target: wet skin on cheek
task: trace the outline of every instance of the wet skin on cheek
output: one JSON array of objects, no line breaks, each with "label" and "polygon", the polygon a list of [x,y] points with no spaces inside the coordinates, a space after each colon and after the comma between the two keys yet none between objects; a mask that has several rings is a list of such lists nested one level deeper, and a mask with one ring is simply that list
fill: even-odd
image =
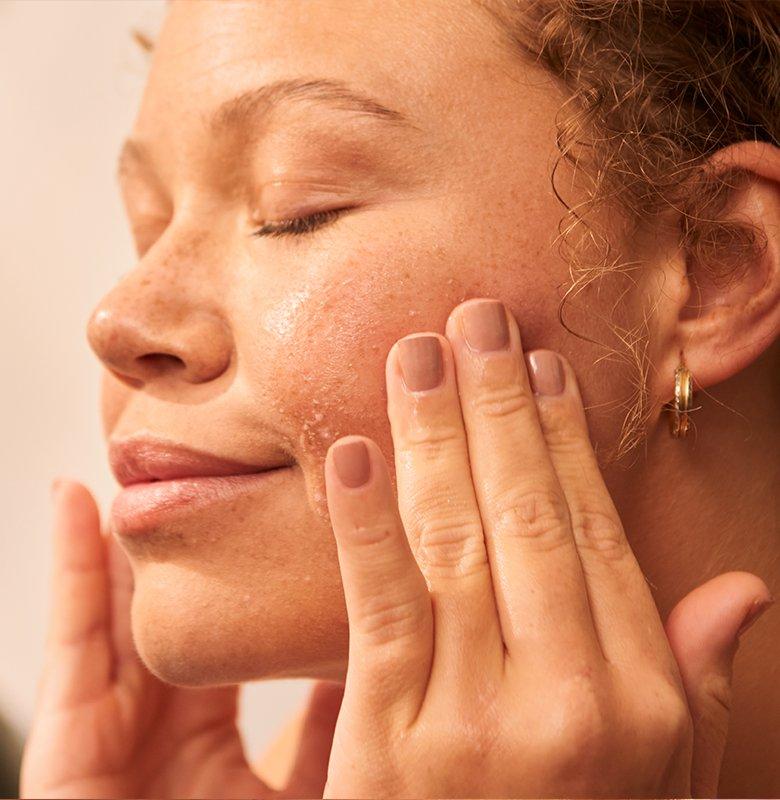
[{"label": "wet skin on cheek", "polygon": [[[506,298],[506,286],[498,287],[501,275],[506,283],[506,270],[457,265],[462,260],[437,246],[399,254],[366,250],[340,267],[337,276],[296,294],[295,302],[287,301],[284,334],[271,372],[265,378],[275,397],[276,410],[292,434],[290,443],[307,483],[307,494],[317,515],[328,519],[322,468],[328,447],[335,439],[348,434],[364,434],[378,442],[393,470],[393,446],[386,414],[385,359],[394,342],[407,334],[430,329],[443,333],[447,317],[456,305],[469,297],[503,295],[510,304],[519,302],[517,297]],[[279,323],[279,303],[264,313],[266,327]]]}]

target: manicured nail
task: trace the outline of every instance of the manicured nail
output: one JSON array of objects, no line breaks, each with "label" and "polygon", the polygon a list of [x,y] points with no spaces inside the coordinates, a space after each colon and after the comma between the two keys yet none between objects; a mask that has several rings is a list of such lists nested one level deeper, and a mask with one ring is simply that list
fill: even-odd
[{"label": "manicured nail", "polygon": [[565,373],[560,360],[556,353],[548,350],[540,350],[527,354],[526,359],[532,389],[536,395],[557,395],[563,391],[565,384]]},{"label": "manicured nail", "polygon": [[758,619],[775,601],[773,597],[756,601],[752,606],[745,618],[736,636],[741,637]]},{"label": "manicured nail", "polygon": [[478,352],[485,352],[506,349],[509,344],[509,332],[506,314],[503,303],[495,300],[484,300],[468,304],[463,307],[462,314],[464,336],[469,347]]},{"label": "manicured nail", "polygon": [[401,371],[404,382],[410,391],[423,391],[435,388],[443,381],[443,364],[440,341],[434,336],[426,335],[406,338],[399,341],[398,354]]},{"label": "manicured nail", "polygon": [[365,444],[361,439],[337,444],[333,452],[333,459],[336,472],[342,484],[350,488],[357,488],[367,483],[371,473],[369,453]]}]

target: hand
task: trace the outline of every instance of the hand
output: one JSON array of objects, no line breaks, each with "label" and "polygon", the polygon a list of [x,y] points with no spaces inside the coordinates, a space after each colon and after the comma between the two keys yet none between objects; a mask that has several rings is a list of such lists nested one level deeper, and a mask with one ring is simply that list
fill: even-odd
[{"label": "hand", "polygon": [[196,798],[321,797],[333,730],[341,696],[341,686],[324,682],[316,684],[309,700],[300,747],[288,785],[281,791],[274,791],[255,776],[246,760],[236,723],[237,687],[186,689],[163,684],[146,669],[134,649],[130,628],[132,572],[118,543],[101,535],[96,503],[85,487],[66,480],[55,488],[53,601],[45,662],[32,729],[24,751],[21,778],[21,797],[138,798]]},{"label": "hand", "polygon": [[445,333],[411,335],[393,345],[386,362],[388,405],[395,455],[397,504],[381,449],[367,437],[347,436],[331,445],[325,464],[328,506],[336,538],[350,625],[348,673],[329,766],[325,797],[557,797],[714,796],[726,734],[730,668],[740,624],[769,597],[765,584],[748,573],[730,573],[711,580],[680,601],[664,627],[605,486],[589,440],[584,411],[572,367],[550,350],[523,354],[516,320],[497,301],[469,300],[452,311]]}]

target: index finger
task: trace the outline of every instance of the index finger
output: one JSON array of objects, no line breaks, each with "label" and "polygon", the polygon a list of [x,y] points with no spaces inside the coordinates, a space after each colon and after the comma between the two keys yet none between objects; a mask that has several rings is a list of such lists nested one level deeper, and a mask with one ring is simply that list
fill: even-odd
[{"label": "index finger", "polygon": [[47,707],[63,707],[89,701],[106,689],[112,680],[112,666],[110,582],[108,576],[105,541],[100,529],[99,513],[93,497],[85,487],[75,481],[61,480],[54,489],[53,553],[54,561],[51,588],[51,608],[46,647],[46,659],[40,701]]}]

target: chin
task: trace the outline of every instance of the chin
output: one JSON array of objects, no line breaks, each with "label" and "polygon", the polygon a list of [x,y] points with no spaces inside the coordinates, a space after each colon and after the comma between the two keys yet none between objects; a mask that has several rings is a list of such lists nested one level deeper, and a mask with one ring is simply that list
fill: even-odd
[{"label": "chin", "polygon": [[344,679],[348,647],[348,628],[340,583],[335,588],[326,584],[315,587],[304,581],[305,592],[292,574],[257,576],[251,587],[240,591],[194,561],[186,564],[161,561],[144,563],[136,571],[132,610],[132,628],[135,645],[142,660],[153,674],[166,683],[184,687],[201,687],[233,684],[260,679],[297,678]]}]

